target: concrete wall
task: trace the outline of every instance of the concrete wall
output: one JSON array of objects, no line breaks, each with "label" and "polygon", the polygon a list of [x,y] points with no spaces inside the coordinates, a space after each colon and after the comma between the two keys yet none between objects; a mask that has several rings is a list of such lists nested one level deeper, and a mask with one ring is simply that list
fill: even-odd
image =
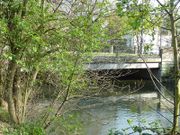
[{"label": "concrete wall", "polygon": [[[119,57],[113,56],[98,56],[94,57],[91,63],[86,63],[85,65],[85,69],[88,70],[96,71],[107,70],[120,70],[124,69],[129,70],[129,69],[133,70],[135,69],[140,70],[140,69],[142,70],[147,68],[143,61],[137,56],[117,56]],[[161,77],[170,79],[173,78],[173,74],[174,60],[173,48],[171,47],[167,48],[164,48],[160,50],[160,57],[150,57],[145,59],[147,63],[149,68],[154,69],[158,69],[158,72],[155,72],[157,77],[159,78]]]},{"label": "concrete wall", "polygon": [[161,66],[160,70],[161,68],[161,76],[163,77],[167,77],[169,78],[172,73],[174,65],[174,58],[173,49],[172,47],[170,48],[165,48],[161,49],[161,54],[160,54],[162,59]]}]

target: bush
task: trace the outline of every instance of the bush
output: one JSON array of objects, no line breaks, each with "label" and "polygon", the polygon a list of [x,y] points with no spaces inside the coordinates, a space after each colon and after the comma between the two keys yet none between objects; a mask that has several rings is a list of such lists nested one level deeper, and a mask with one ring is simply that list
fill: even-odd
[{"label": "bush", "polygon": [[36,123],[35,124],[33,123],[25,123],[27,124],[23,124],[13,127],[15,128],[8,128],[4,130],[3,134],[6,135],[46,135],[45,131],[41,125]]}]

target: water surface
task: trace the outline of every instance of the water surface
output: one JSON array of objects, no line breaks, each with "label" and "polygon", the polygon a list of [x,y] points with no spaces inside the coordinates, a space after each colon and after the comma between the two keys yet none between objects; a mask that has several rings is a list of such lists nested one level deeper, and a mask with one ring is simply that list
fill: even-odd
[{"label": "water surface", "polygon": [[[163,102],[160,103],[155,89],[152,83],[148,82],[151,84],[146,85],[140,92],[129,95],[123,96],[96,97],[81,100],[79,105],[83,108],[79,112],[81,119],[83,123],[83,127],[85,128],[84,133],[84,135],[108,135],[109,130],[113,129],[114,130],[120,130],[125,129],[130,127],[130,126],[127,121],[128,119],[132,121],[132,125],[145,125],[149,126],[149,123],[157,121],[158,121],[159,124],[160,122],[162,127],[170,127],[171,125],[172,124],[168,121],[172,121],[172,107],[166,100],[162,99]],[[132,132],[131,128],[128,132]],[[85,108],[82,107],[85,106]]]}]

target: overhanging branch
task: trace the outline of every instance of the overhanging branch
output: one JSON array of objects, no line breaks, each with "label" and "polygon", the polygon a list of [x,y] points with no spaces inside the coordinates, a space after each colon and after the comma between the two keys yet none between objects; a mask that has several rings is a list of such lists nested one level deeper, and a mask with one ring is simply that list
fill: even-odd
[{"label": "overhanging branch", "polygon": [[[156,0],[161,7],[165,7],[164,3],[163,5],[159,0]],[[167,14],[170,15],[172,14],[165,8],[166,9],[164,9]]]},{"label": "overhanging branch", "polygon": [[175,22],[179,20],[180,20],[180,17],[179,17],[174,20]]}]

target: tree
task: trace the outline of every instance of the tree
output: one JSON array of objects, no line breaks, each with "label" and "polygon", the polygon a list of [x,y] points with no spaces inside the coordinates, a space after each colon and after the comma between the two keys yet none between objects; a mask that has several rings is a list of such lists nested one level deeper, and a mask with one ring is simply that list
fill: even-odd
[{"label": "tree", "polygon": [[36,0],[38,1],[30,0],[25,0],[21,1],[13,0],[6,1],[2,0],[0,4],[1,9],[0,14],[0,51],[1,55],[0,59],[0,63],[5,65],[0,67],[0,95],[1,101],[7,100],[8,106],[8,111],[12,122],[16,124],[24,123],[26,116],[26,109],[29,97],[37,84],[36,82],[38,74],[46,71],[55,72],[59,74],[63,81],[63,85],[65,85],[66,93],[65,98],[69,95],[72,83],[80,70],[78,69],[84,60],[84,54],[88,53],[95,49],[99,48],[100,43],[102,43],[104,36],[102,25],[104,23],[103,16],[106,11],[104,7],[107,3],[105,1],[101,2],[95,1],[96,2],[86,1],[54,1]]},{"label": "tree", "polygon": [[[137,48],[135,51],[136,52],[139,54],[141,54],[143,53],[144,43],[144,35],[152,35],[152,37],[154,36],[154,32],[155,28],[159,26],[160,22],[161,22],[159,17],[156,17],[156,14],[152,14],[154,13],[152,5],[150,4],[150,0],[145,0],[139,1],[141,0],[135,0],[131,1],[121,0],[123,1],[118,1],[117,6],[117,11],[120,17],[127,17],[127,19],[126,21],[129,26],[130,27],[128,31],[134,36],[136,40]],[[154,25],[155,24],[157,25]]]},{"label": "tree", "polygon": [[128,45],[127,47],[125,35],[131,35],[130,30],[131,27],[125,22],[129,19],[125,16],[121,17],[120,18],[116,12],[111,14],[107,17],[106,18],[107,24],[106,29],[107,29],[108,41],[111,46],[111,51],[117,52],[121,51],[122,53],[123,51],[126,52],[131,51],[132,47],[131,49]]},{"label": "tree", "polygon": [[[119,1],[118,4],[118,12],[128,14],[134,14],[130,20],[132,27],[136,29],[135,30],[140,28],[140,29],[144,27],[144,25],[146,26],[145,20],[146,21],[147,21],[149,25],[153,25],[153,27],[157,27],[162,28],[168,30],[170,30],[171,34],[171,46],[173,47],[174,57],[174,66],[175,70],[174,71],[175,88],[174,95],[175,93],[174,100],[174,118],[173,122],[172,135],[175,135],[178,128],[179,107],[180,103],[180,85],[179,70],[180,72],[179,65],[179,59],[178,48],[177,37],[178,39],[177,29],[178,25],[176,24],[179,22],[180,18],[179,9],[179,5],[180,1],[178,0],[172,0],[164,1],[156,0],[156,2],[153,2],[149,0],[140,1],[138,0],[136,1],[130,1],[132,2],[126,1]],[[171,21],[166,25],[170,27],[165,27],[162,25],[158,25],[162,23],[162,21],[157,21],[157,19],[160,20],[164,20],[168,17],[169,19],[167,20]],[[155,4],[158,6],[153,6],[151,5]],[[154,17],[155,15],[156,19],[153,19]],[[151,20],[152,17],[153,20]],[[134,7],[136,8],[131,8]],[[137,10],[132,10],[135,9]]]},{"label": "tree", "polygon": [[177,24],[175,24],[179,21],[180,17],[178,6],[180,1],[173,0],[169,0],[168,2],[163,4],[158,0],[157,1],[161,7],[162,11],[164,11],[166,13],[170,20],[170,24],[171,38],[171,46],[173,47],[174,57],[174,66],[175,70],[174,72],[175,82],[175,86],[174,107],[174,115],[173,126],[172,133],[173,135],[177,133],[176,132],[178,128],[179,123],[178,119],[179,115],[180,97],[180,84],[179,71],[180,73],[179,64],[179,55],[178,51],[177,34]]}]

